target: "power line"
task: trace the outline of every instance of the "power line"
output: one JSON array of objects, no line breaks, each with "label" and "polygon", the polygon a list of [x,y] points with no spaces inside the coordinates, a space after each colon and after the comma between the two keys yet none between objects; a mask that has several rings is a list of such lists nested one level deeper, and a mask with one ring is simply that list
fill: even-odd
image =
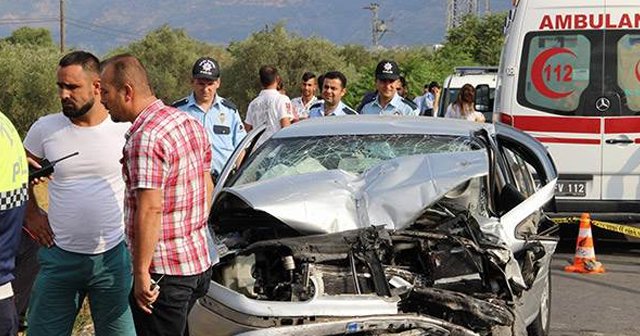
[{"label": "power line", "polygon": [[15,19],[0,19],[0,25],[11,25],[20,24],[39,23],[56,22],[59,20],[56,18],[17,18]]},{"label": "power line", "polygon": [[98,29],[95,27],[88,25],[81,24],[68,20],[68,24],[75,27],[86,30],[96,33],[112,37],[121,38],[123,38],[129,41],[133,41],[137,38],[131,36],[131,34],[117,33],[102,30]]},{"label": "power line", "polygon": [[76,19],[67,18],[68,21],[73,22],[80,25],[89,26],[98,29],[115,33],[116,34],[132,35],[136,35],[136,37],[142,37],[143,35],[138,31],[133,31],[135,32],[129,31],[121,30],[99,25],[89,22]]}]

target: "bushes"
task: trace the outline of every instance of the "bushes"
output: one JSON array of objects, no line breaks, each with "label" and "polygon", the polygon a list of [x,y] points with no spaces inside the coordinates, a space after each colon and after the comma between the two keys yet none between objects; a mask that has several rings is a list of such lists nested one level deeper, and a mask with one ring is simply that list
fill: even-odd
[{"label": "bushes", "polygon": [[[175,29],[165,25],[147,34],[143,39],[109,52],[106,56],[127,52],[139,57],[147,69],[151,83],[158,97],[169,103],[190,93],[191,68],[197,57],[212,56],[220,63],[222,74],[221,95],[235,102],[243,115],[248,103],[259,93],[258,69],[264,64],[276,65],[282,76],[289,96],[293,98],[300,94],[298,85],[301,75],[306,71],[312,71],[318,74],[337,69],[348,77],[347,94],[343,101],[355,108],[359,103],[364,93],[374,89],[374,67],[380,59],[387,58],[397,60],[409,84],[410,96],[421,95],[423,85],[433,80],[441,82],[456,66],[471,65],[497,65],[503,40],[502,31],[503,14],[495,14],[482,18],[468,17],[461,26],[449,32],[443,48],[433,53],[432,47],[422,46],[381,50],[370,50],[360,45],[338,46],[325,39],[317,37],[306,38],[287,31],[281,22],[252,34],[243,41],[232,42],[227,48],[202,42],[192,38],[183,29]],[[60,105],[56,94],[55,73],[60,54],[53,43],[49,32],[41,28],[28,28],[22,27],[0,42],[0,104],[0,108],[14,123],[22,136],[39,116],[60,110]]]}]

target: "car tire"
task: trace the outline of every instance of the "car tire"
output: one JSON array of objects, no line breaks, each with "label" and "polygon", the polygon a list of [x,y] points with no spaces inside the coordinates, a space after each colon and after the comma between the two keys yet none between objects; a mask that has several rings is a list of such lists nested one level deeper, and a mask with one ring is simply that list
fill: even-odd
[{"label": "car tire", "polygon": [[548,336],[550,327],[551,307],[551,296],[552,292],[551,287],[551,273],[549,268],[547,283],[547,289],[543,293],[543,297],[541,301],[541,305],[538,314],[536,318],[527,328],[527,332],[528,336]]}]

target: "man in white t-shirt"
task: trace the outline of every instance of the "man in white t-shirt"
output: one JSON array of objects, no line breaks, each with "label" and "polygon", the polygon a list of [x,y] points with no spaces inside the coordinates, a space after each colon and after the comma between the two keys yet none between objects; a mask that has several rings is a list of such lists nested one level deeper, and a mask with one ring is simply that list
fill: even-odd
[{"label": "man in white t-shirt", "polygon": [[33,197],[29,200],[25,222],[26,227],[42,246],[37,254],[40,267],[31,296],[28,314],[29,336],[50,335],[70,335],[76,315],[85,297],[89,297],[95,330],[97,335],[136,335],[127,298],[132,285],[130,256],[124,242],[123,204],[124,188],[120,161],[128,124],[116,124],[109,117],[108,112],[100,102],[99,60],[92,54],[80,50],[65,55],[60,61],[57,72],[58,95],[62,105],[62,112],[44,116],[33,124],[25,138],[24,145],[28,156],[36,160],[55,160],[75,152],[80,154],[56,164],[53,179],[48,183],[49,209],[48,215],[40,209]]},{"label": "man in white t-shirt", "polygon": [[269,138],[273,134],[282,128],[289,126],[293,118],[291,111],[291,102],[289,98],[279,93],[277,90],[278,83],[280,79],[277,69],[272,66],[262,66],[259,71],[260,81],[263,89],[255,99],[248,106],[245,122],[245,127],[248,132],[255,128],[266,124],[266,129],[258,144]]}]

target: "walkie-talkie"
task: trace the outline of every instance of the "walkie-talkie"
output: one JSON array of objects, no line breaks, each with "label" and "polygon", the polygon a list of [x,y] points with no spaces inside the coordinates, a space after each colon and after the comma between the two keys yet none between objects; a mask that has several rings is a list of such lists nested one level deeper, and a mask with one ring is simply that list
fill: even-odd
[{"label": "walkie-talkie", "polygon": [[53,161],[50,161],[45,158],[40,161],[41,169],[36,169],[30,166],[29,167],[29,181],[31,182],[38,178],[45,177],[51,175],[54,171],[54,167],[57,163],[61,161],[77,155],[80,153],[76,152]]}]

